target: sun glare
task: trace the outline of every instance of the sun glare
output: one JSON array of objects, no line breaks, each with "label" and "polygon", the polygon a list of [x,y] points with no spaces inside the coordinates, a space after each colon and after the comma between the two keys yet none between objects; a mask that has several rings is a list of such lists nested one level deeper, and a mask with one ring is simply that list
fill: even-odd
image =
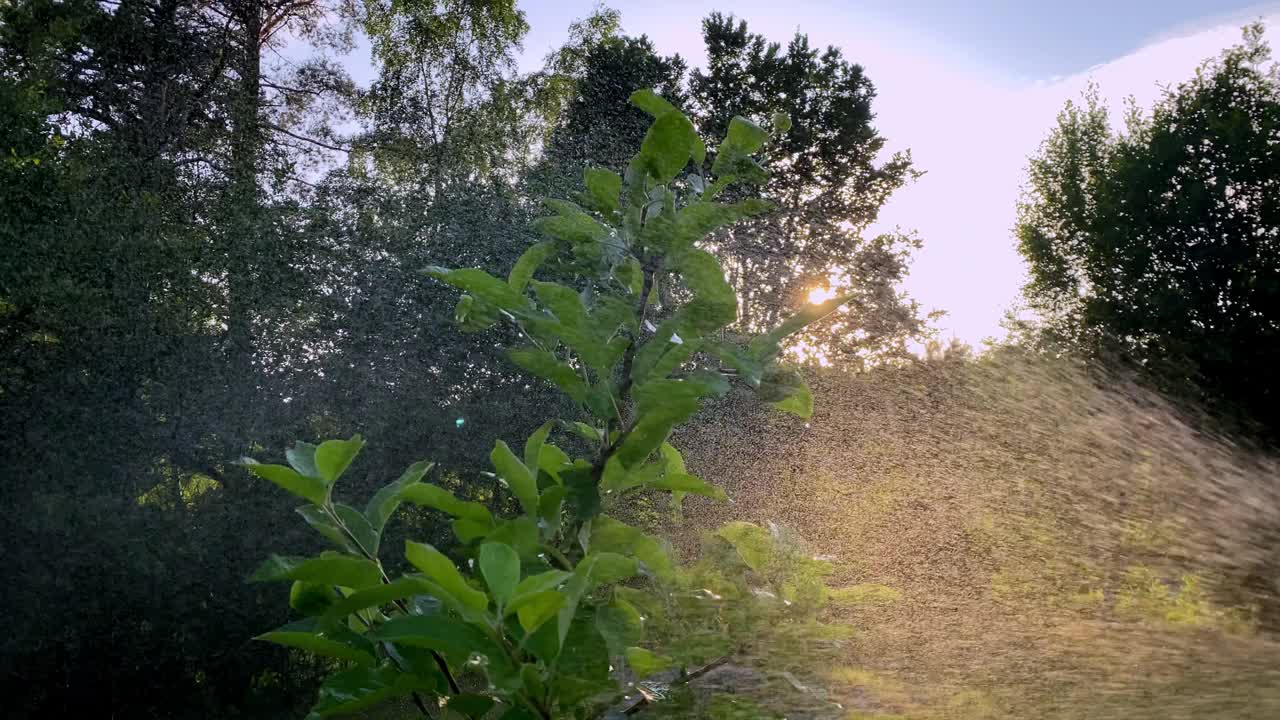
[{"label": "sun glare", "polygon": [[812,304],[820,304],[836,297],[835,291],[828,287],[818,287],[810,291],[808,295],[808,302]]}]

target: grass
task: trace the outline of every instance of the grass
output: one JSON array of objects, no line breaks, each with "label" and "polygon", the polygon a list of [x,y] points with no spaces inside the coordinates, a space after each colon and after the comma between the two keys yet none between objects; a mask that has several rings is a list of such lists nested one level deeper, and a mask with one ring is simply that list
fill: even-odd
[{"label": "grass", "polygon": [[1068,366],[1010,360],[814,377],[818,413],[809,424],[757,411],[735,398],[717,409],[736,423],[713,417],[678,438],[692,469],[727,488],[733,504],[690,503],[677,539],[732,518],[777,523],[794,530],[834,563],[831,617],[858,630],[843,667],[829,672],[830,693],[850,710],[849,718],[1198,718],[1280,717],[1280,647],[1273,636],[1257,630],[1257,606],[1266,600],[1244,582],[1274,551],[1265,533],[1280,526],[1274,460],[1205,434],[1178,413],[1124,383],[1106,383]]}]

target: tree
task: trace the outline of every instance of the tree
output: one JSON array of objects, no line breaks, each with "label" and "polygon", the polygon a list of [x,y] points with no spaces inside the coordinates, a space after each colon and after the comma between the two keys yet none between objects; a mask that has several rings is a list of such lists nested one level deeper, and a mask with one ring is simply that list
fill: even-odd
[{"label": "tree", "polygon": [[542,160],[533,170],[527,183],[531,195],[546,197],[566,196],[578,186],[582,166],[592,165],[620,172],[625,169],[632,149],[642,140],[649,125],[648,115],[626,103],[627,96],[639,88],[653,88],[679,108],[686,104],[683,83],[686,66],[680,56],[660,57],[648,37],[634,38],[614,35],[608,30],[599,35],[589,34],[570,48],[569,59],[562,63],[558,55],[551,60],[548,77],[562,84],[572,83],[572,98],[551,129]]},{"label": "tree", "polygon": [[1016,237],[1031,274],[1025,293],[1029,306],[1042,317],[1040,335],[1054,346],[1093,355],[1117,355],[1135,363],[1156,385],[1179,397],[1203,401],[1220,412],[1241,413],[1274,433],[1280,426],[1274,368],[1280,359],[1280,230],[1280,152],[1274,140],[1280,126],[1280,82],[1260,25],[1246,27],[1244,42],[1201,67],[1194,78],[1165,93],[1147,116],[1132,110],[1124,134],[1114,133],[1094,92],[1081,105],[1069,104],[1030,167],[1024,202],[1020,206]]},{"label": "tree", "polygon": [[[343,332],[367,319],[360,311],[379,262],[400,290],[422,264],[410,253],[409,210],[377,237],[378,218],[353,223],[356,192],[338,202],[322,196],[326,167],[376,149],[372,118],[348,136],[334,124],[363,97],[330,60],[278,65],[269,59],[286,35],[309,37],[321,53],[342,49],[352,16],[321,15],[318,4],[157,0],[64,3],[26,0],[0,5],[0,124],[6,143],[0,173],[0,408],[16,440],[0,452],[11,481],[0,484],[0,496],[14,517],[3,531],[5,575],[18,582],[3,608],[19,628],[0,643],[15,716],[79,715],[108,700],[118,712],[141,718],[279,713],[309,687],[319,667],[245,645],[238,630],[273,622],[281,612],[242,581],[249,568],[220,561],[210,547],[254,555],[292,531],[271,519],[289,507],[229,462],[250,450],[249,441],[323,432],[337,411],[380,428],[397,427],[389,452],[399,452],[424,416],[433,421],[447,411],[432,405],[360,405],[386,396],[363,387],[368,366],[402,368],[398,380],[440,364],[439,355],[422,367],[406,362],[434,344],[428,333],[437,315],[448,317],[452,302],[404,303],[391,323],[368,322],[364,334]],[[374,330],[420,322],[415,334],[379,337]],[[453,142],[455,156],[465,157],[469,140]],[[451,228],[434,232],[434,242],[448,243]],[[426,55],[429,39],[415,36],[416,48]]]},{"label": "tree", "polygon": [[761,165],[772,173],[757,195],[776,204],[775,211],[718,236],[716,254],[723,259],[743,305],[739,326],[750,333],[776,323],[779,317],[804,304],[813,290],[854,294],[846,311],[804,334],[800,343],[830,360],[852,365],[905,352],[905,341],[925,332],[916,305],[896,289],[905,276],[911,252],[919,247],[918,239],[899,234],[864,237],[890,195],[916,176],[908,152],[899,152],[880,162],[885,140],[874,127],[874,86],[860,66],[847,62],[838,48],[811,48],[807,36],[797,33],[785,49],[748,30],[746,22],[714,12],[702,24],[708,56],[707,69],[693,71],[689,85],[697,122],[705,138],[724,132],[733,116],[740,115],[764,122],[774,113],[785,113],[792,121],[791,131],[764,155]]},{"label": "tree", "polygon": [[678,57],[662,58],[645,38],[607,38],[587,53],[577,96],[553,132],[542,164],[530,183],[532,194],[555,195],[571,188],[573,173],[551,169],[587,162],[620,171],[625,167],[626,147],[643,136],[643,119],[615,102],[636,86],[655,85],[678,107],[687,107],[705,142],[723,135],[736,114],[767,126],[776,112],[792,117],[791,132],[759,157],[760,168],[773,172],[764,186],[735,190],[739,199],[758,197],[775,203],[775,210],[718,234],[710,247],[724,263],[740,300],[740,316],[732,331],[751,333],[768,327],[809,301],[811,292],[854,295],[847,308],[795,338],[801,358],[853,367],[906,353],[906,341],[927,333],[916,304],[896,289],[906,273],[911,252],[920,245],[915,237],[894,233],[866,239],[864,234],[891,193],[913,177],[909,154],[899,153],[882,163],[877,161],[885,142],[873,126],[874,87],[859,67],[846,62],[838,49],[812,50],[805,35],[797,34],[784,52],[733,18],[714,13],[703,23],[709,65],[685,78],[685,65]]}]

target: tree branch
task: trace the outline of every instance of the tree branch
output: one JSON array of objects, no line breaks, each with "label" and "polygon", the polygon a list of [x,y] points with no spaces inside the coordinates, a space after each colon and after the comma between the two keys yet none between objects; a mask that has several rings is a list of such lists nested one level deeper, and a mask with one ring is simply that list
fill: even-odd
[{"label": "tree branch", "polygon": [[349,153],[354,151],[358,147],[345,147],[331,144],[316,138],[313,138],[295,133],[280,126],[269,123],[263,123],[267,128],[298,140],[312,144],[330,150]]}]

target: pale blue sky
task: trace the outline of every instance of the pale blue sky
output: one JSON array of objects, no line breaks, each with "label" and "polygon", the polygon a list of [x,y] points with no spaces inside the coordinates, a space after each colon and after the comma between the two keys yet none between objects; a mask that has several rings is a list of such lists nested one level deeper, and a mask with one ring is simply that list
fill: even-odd
[{"label": "pale blue sky", "polygon": [[[1236,21],[1263,14],[1280,3],[1249,0],[841,0],[750,2],[701,2],[697,0],[618,0],[606,4],[621,10],[632,31],[640,31],[643,26],[700,18],[712,10],[731,12],[777,35],[794,30],[797,8],[808,18],[820,14],[840,22],[892,29],[945,50],[948,55],[1020,78],[1043,79],[1075,73],[1127,54],[1151,42],[1223,20]],[[530,63],[560,42],[567,23],[588,13],[596,0],[525,0],[519,3],[530,19],[532,30],[525,44]]]}]

